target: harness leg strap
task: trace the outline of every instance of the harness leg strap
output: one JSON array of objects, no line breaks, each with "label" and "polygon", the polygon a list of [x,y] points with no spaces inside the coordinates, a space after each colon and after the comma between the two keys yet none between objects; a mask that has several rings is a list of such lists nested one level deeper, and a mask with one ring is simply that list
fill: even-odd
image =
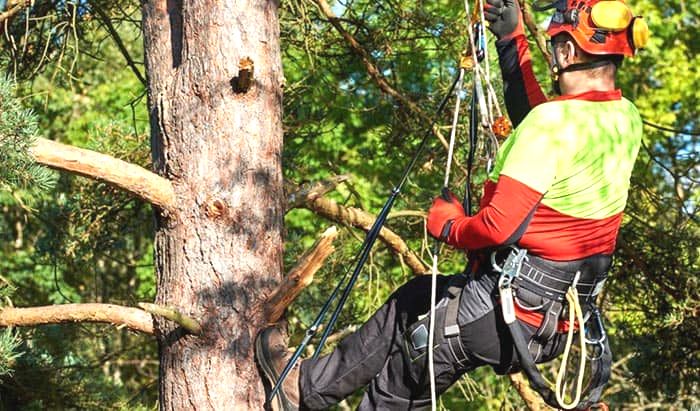
[{"label": "harness leg strap", "polygon": [[528,345],[529,352],[535,362],[539,359],[543,346],[554,337],[557,331],[558,321],[563,309],[563,304],[557,301],[551,301],[548,305],[547,309],[544,315],[543,321],[538,329],[531,339]]}]

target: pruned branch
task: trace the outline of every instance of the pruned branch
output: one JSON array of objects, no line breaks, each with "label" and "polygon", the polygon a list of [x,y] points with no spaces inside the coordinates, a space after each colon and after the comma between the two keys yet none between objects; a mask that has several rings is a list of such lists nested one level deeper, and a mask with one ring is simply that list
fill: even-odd
[{"label": "pruned branch", "polygon": [[86,177],[106,182],[116,186],[148,202],[167,210],[174,210],[175,194],[173,186],[169,180],[141,167],[95,151],[74,147],[46,139],[40,138],[30,150],[37,162],[55,169],[74,173]]},{"label": "pruned branch", "polygon": [[182,328],[195,335],[200,335],[202,331],[200,323],[193,318],[183,314],[176,309],[171,307],[166,307],[155,304],[142,302],[137,305],[149,314],[160,316],[179,324]]},{"label": "pruned branch", "polygon": [[278,287],[276,291],[269,297],[265,305],[265,315],[268,323],[275,323],[281,318],[285,310],[296,298],[301,292],[305,288],[311,283],[316,272],[320,269],[327,258],[335,249],[333,245],[333,240],[337,237],[338,231],[334,225],[325,231],[314,244],[300,259],[296,266],[290,270]]},{"label": "pruned branch", "polygon": [[125,326],[133,330],[149,334],[154,334],[152,315],[142,310],[135,308],[109,304],[87,303],[89,304],[66,304],[46,306],[22,308],[7,307],[0,310],[0,327],[20,327],[50,324],[75,323],[82,322],[107,323],[117,326]]}]

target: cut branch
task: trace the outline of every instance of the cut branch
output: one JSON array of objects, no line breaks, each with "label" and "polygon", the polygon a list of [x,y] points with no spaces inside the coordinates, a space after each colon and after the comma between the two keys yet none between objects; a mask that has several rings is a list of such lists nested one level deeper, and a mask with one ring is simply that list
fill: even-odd
[{"label": "cut branch", "polygon": [[139,166],[90,150],[74,147],[45,139],[39,138],[31,150],[36,162],[58,170],[67,171],[86,177],[106,182],[116,186],[148,202],[170,211],[174,209],[175,199],[175,194],[172,183],[167,179],[160,176]]},{"label": "cut branch", "polygon": [[[309,201],[303,204],[304,207],[332,221],[348,225],[368,231],[372,226],[375,220],[375,216],[362,210],[356,208],[343,206],[330,199],[320,197]],[[379,239],[385,244],[395,253],[401,257],[415,274],[423,274],[427,272],[427,268],[407,245],[401,237],[389,229],[385,227],[380,230]]]},{"label": "cut branch", "polygon": [[315,274],[322,266],[328,256],[335,251],[333,244],[334,239],[337,237],[338,231],[334,225],[325,231],[308,251],[302,256],[297,264],[285,277],[277,289],[268,299],[265,306],[265,313],[268,324],[275,323],[281,318],[285,310],[296,298],[301,292],[305,288],[312,282]]},{"label": "cut branch", "polygon": [[150,314],[140,309],[110,304],[66,304],[46,306],[22,308],[7,307],[0,310],[0,327],[20,327],[53,324],[86,322],[107,323],[117,326],[125,326],[135,331],[153,334],[153,320]]},{"label": "cut branch", "polygon": [[190,333],[196,335],[200,335],[202,330],[201,326],[198,321],[191,317],[185,315],[171,307],[166,307],[150,303],[138,303],[138,306],[148,313],[166,318],[178,324]]}]

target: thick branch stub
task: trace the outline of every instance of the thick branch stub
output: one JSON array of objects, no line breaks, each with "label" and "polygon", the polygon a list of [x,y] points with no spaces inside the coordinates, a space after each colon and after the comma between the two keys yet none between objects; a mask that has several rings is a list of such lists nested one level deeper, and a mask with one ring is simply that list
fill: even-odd
[{"label": "thick branch stub", "polygon": [[106,323],[118,326],[125,326],[133,330],[150,334],[154,333],[152,316],[143,310],[135,308],[109,304],[87,303],[89,304],[67,304],[21,308],[7,307],[0,310],[0,327],[20,327],[53,324],[88,322],[99,323]]},{"label": "thick branch stub", "polygon": [[156,304],[142,302],[137,305],[148,313],[166,318],[178,324],[190,333],[196,335],[200,335],[202,331],[201,326],[198,321],[193,318],[183,314],[174,308],[161,306]]},{"label": "thick branch stub", "polygon": [[116,186],[150,203],[170,211],[175,210],[175,194],[173,186],[169,180],[141,167],[98,152],[70,146],[46,139],[39,138],[30,151],[38,163],[58,170],[71,172],[86,177],[106,182]]},{"label": "thick branch stub", "polygon": [[254,82],[254,64],[253,60],[248,57],[244,57],[239,61],[238,70],[239,68],[238,76],[234,77],[231,81],[233,89],[237,93],[246,93],[250,89]]},{"label": "thick branch stub", "polygon": [[285,310],[308,285],[310,285],[316,272],[320,269],[327,258],[335,250],[333,243],[338,233],[336,226],[332,226],[325,231],[308,251],[302,256],[297,264],[285,277],[277,289],[268,299],[265,305],[265,317],[268,323],[273,324],[281,319]]}]

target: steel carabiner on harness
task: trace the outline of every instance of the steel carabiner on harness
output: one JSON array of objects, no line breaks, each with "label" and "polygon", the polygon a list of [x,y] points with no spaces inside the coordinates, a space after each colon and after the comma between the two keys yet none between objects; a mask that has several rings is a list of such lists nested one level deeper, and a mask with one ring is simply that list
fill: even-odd
[{"label": "steel carabiner on harness", "polygon": [[[598,354],[593,356],[586,356],[591,361],[596,361],[600,359],[603,355],[605,351],[605,345],[604,343],[607,338],[607,335],[604,327],[599,309],[596,307],[594,305],[590,312],[589,320],[594,318],[595,326],[597,329],[598,337],[591,339],[586,338],[585,343],[596,347],[600,350]],[[586,327],[585,330],[587,331],[591,331],[593,327]]]},{"label": "steel carabiner on harness", "polygon": [[495,261],[495,251],[491,254],[492,265],[494,270],[501,273],[498,282],[499,295],[505,323],[509,325],[516,321],[514,302],[514,296],[512,290],[512,282],[519,274],[522,264],[527,258],[527,250],[513,247],[515,251],[510,253],[507,258],[502,267],[497,265]]}]

